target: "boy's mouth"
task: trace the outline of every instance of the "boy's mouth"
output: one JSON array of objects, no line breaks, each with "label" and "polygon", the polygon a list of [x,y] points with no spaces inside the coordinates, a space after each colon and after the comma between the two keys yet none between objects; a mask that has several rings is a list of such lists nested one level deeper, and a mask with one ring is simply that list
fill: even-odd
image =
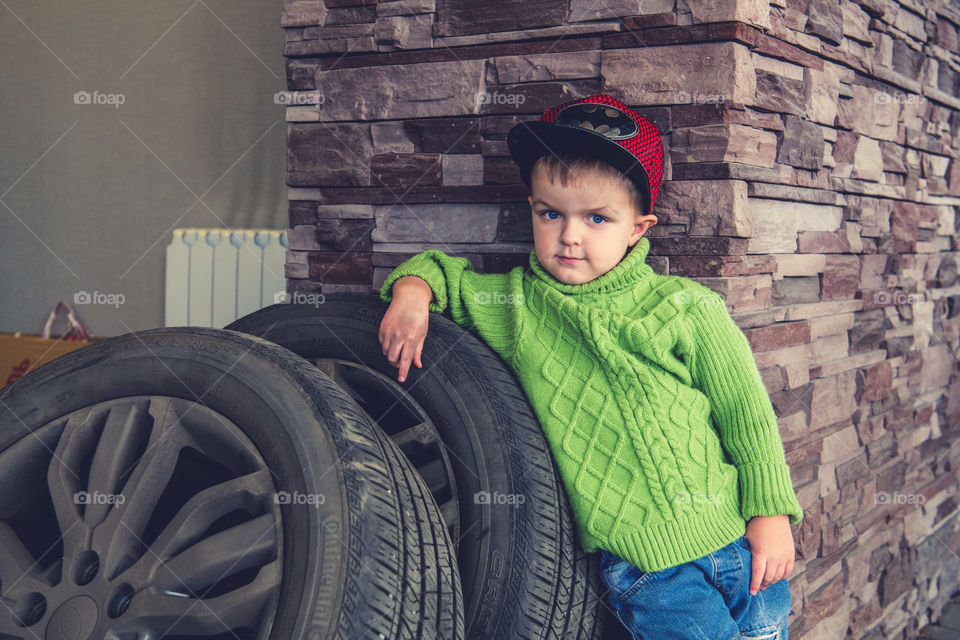
[{"label": "boy's mouth", "polygon": [[564,264],[573,264],[583,259],[581,258],[575,258],[562,256],[558,255],[557,258]]}]

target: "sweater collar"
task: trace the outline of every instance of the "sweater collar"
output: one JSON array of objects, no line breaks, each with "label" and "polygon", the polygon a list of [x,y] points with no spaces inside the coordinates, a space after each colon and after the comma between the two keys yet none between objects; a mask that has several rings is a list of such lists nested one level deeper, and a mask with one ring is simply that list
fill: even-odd
[{"label": "sweater collar", "polygon": [[614,268],[597,278],[583,284],[569,284],[559,281],[548,271],[541,264],[536,256],[535,248],[530,254],[530,266],[534,277],[544,282],[564,294],[587,294],[618,290],[633,285],[637,282],[653,274],[652,268],[644,262],[649,250],[650,244],[647,237],[641,236],[637,243],[628,251],[626,255]]}]

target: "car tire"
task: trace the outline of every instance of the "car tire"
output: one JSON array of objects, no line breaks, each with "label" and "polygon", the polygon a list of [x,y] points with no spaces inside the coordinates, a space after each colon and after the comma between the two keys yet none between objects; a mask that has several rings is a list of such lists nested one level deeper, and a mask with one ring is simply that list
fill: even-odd
[{"label": "car tire", "polygon": [[337,293],[323,296],[317,304],[276,304],[243,317],[226,327],[271,340],[317,364],[352,396],[386,432],[396,439],[434,493],[455,542],[464,597],[466,634],[472,640],[556,639],[585,640],[601,637],[601,585],[598,553],[585,553],[576,541],[571,511],[543,434],[518,381],[501,359],[474,335],[439,314],[432,314],[422,354],[423,369],[412,367],[404,384],[396,383],[397,371],[383,355],[377,332],[387,305],[376,296]]},{"label": "car tire", "polygon": [[430,492],[400,452],[341,389],[306,361],[270,342],[236,332],[194,328],[148,330],[108,339],[51,361],[0,392],[0,589],[0,638],[127,638],[281,640],[463,638],[463,601],[451,542]]}]

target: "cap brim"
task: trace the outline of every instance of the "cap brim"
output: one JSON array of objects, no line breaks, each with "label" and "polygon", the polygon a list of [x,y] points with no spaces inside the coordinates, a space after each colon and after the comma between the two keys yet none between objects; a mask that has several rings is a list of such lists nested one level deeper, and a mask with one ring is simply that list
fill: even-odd
[{"label": "cap brim", "polygon": [[568,153],[600,159],[617,169],[631,180],[639,189],[645,201],[646,214],[650,214],[650,184],[647,172],[639,160],[624,147],[601,134],[576,126],[567,124],[534,121],[519,123],[510,130],[507,140],[509,149],[520,170],[521,176],[525,184],[530,188],[530,172],[535,162],[543,155]]}]

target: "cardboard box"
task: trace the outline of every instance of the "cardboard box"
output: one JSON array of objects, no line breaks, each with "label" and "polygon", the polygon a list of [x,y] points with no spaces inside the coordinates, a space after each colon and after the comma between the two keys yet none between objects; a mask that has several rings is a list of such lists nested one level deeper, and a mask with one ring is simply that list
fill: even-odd
[{"label": "cardboard box", "polygon": [[31,370],[60,356],[98,341],[103,338],[90,338],[86,340],[72,340],[61,338],[44,338],[38,335],[28,335],[4,333],[0,333],[0,388],[8,386]]}]

